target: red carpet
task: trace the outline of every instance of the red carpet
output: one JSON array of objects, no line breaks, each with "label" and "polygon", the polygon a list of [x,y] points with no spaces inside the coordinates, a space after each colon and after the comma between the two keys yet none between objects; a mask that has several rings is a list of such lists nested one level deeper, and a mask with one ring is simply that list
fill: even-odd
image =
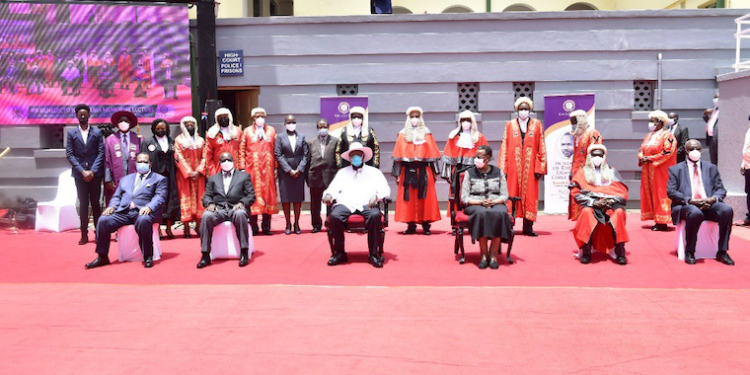
[{"label": "red carpet", "polygon": [[[164,256],[152,269],[145,269],[138,263],[120,263],[94,270],[85,270],[83,265],[95,258],[94,243],[78,247],[78,232],[69,232],[61,234],[26,231],[15,234],[0,232],[3,261],[0,265],[0,282],[11,282],[154,284],[265,284],[393,286],[567,286],[665,288],[750,288],[750,229],[735,227],[729,250],[737,265],[731,268],[713,260],[699,261],[699,265],[689,266],[678,260],[675,253],[675,232],[652,232],[641,227],[646,224],[639,221],[637,215],[629,215],[630,242],[627,246],[629,265],[622,268],[597,253],[592,264],[582,265],[572,256],[576,246],[569,230],[573,225],[562,216],[541,216],[535,228],[540,235],[537,239],[517,235],[513,256],[517,263],[509,266],[502,261],[500,270],[480,270],[475,266],[479,259],[478,245],[472,245],[469,236],[465,238],[467,249],[467,264],[459,265],[453,253],[453,237],[448,234],[449,222],[445,219],[436,225],[432,236],[413,235],[407,236],[397,233],[405,229],[405,224],[393,223],[388,231],[385,248],[386,265],[378,271],[366,263],[366,235],[347,234],[347,247],[352,263],[335,267],[325,266],[330,253],[325,233],[309,233],[309,217],[302,218],[304,232],[300,235],[285,235],[279,231],[283,226],[283,218],[277,216],[272,225],[277,235],[255,237],[257,251],[250,266],[240,269],[235,261],[218,261],[206,269],[199,270],[194,267],[200,258],[199,238],[162,241]],[[117,244],[113,243],[110,259],[117,259]]]},{"label": "red carpet", "polygon": [[[325,234],[257,236],[258,252],[250,266],[240,270],[235,261],[221,261],[204,270],[194,269],[199,257],[198,239],[164,241],[165,258],[149,270],[134,262],[85,271],[83,265],[94,258],[94,245],[77,246],[78,234],[0,233],[0,347],[5,359],[0,362],[0,374],[26,375],[193,374],[389,374],[584,374],[745,375],[750,373],[750,352],[749,229],[735,227],[730,247],[737,266],[729,267],[710,260],[688,267],[673,254],[675,232],[651,233],[631,214],[630,218],[629,266],[622,267],[600,257],[586,267],[573,259],[574,243],[569,230],[572,225],[560,216],[542,216],[537,227],[540,238],[517,237],[514,266],[503,265],[500,270],[478,270],[476,246],[468,255],[467,264],[459,265],[452,252],[453,238],[444,219],[431,237],[398,235],[405,225],[396,223],[388,231],[385,269],[376,270],[365,262],[365,236],[346,235],[352,264],[327,268],[329,251]],[[273,227],[284,227],[278,217]]]}]

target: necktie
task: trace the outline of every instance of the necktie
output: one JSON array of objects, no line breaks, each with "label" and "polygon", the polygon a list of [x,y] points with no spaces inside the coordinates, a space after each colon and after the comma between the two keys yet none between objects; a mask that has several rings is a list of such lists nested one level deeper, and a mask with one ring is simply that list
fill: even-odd
[{"label": "necktie", "polygon": [[694,165],[694,171],[692,177],[693,199],[702,199],[703,195],[701,191],[701,180],[698,169],[698,164],[696,163],[692,165]]},{"label": "necktie", "polygon": [[139,174],[138,175],[136,181],[134,192],[134,194],[137,193],[141,186],[143,182],[143,175]]}]

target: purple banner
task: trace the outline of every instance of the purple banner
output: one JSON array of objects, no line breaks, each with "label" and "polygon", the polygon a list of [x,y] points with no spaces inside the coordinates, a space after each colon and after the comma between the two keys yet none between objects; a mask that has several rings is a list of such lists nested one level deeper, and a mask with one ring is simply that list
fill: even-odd
[{"label": "purple banner", "polygon": [[320,102],[320,114],[321,118],[325,119],[329,122],[331,131],[339,129],[347,125],[349,118],[349,112],[352,107],[357,107],[357,106],[365,108],[366,112],[368,111],[368,97],[340,96],[342,97],[321,97]]}]

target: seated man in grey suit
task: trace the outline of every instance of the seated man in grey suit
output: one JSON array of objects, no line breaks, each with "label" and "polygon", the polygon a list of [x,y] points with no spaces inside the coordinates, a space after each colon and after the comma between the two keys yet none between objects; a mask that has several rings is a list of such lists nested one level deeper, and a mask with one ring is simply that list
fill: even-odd
[{"label": "seated man in grey suit", "polygon": [[674,225],[684,219],[686,235],[685,262],[690,265],[695,264],[695,253],[698,231],[702,222],[706,220],[717,222],[719,226],[719,240],[716,260],[728,265],[734,265],[733,261],[728,254],[728,244],[731,233],[733,211],[730,206],[722,202],[726,195],[726,191],[721,180],[718,169],[715,165],[705,161],[701,161],[701,145],[698,140],[692,139],[685,144],[685,150],[688,156],[688,160],[670,167],[667,193],[672,202],[672,216]]},{"label": "seated man in grey suit", "polygon": [[139,238],[139,242],[144,258],[144,268],[151,268],[153,264],[153,224],[160,222],[163,209],[167,194],[167,181],[165,177],[151,172],[151,162],[148,153],[140,153],[136,159],[136,172],[123,177],[109,204],[98,221],[96,228],[96,252],[98,256],[95,260],[85,265],[87,269],[94,268],[110,264],[108,256],[111,234],[126,225],[134,225]]},{"label": "seated man in grey suit", "polygon": [[196,268],[203,268],[211,264],[211,259],[210,255],[213,232],[215,226],[225,221],[231,221],[235,227],[240,244],[241,252],[239,266],[244,268],[249,262],[248,248],[249,244],[249,233],[248,228],[249,222],[248,209],[252,206],[256,199],[250,175],[244,172],[235,169],[232,153],[225,152],[220,155],[219,160],[222,171],[209,177],[206,183],[206,189],[202,202],[205,208],[201,221],[200,230],[202,257]]}]

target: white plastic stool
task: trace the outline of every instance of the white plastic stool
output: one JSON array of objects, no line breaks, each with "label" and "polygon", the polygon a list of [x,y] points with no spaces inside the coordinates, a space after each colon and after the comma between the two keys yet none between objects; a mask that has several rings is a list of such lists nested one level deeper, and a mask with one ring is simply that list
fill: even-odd
[{"label": "white plastic stool", "polygon": [[[702,222],[698,231],[695,254],[695,259],[711,259],[715,258],[718,251],[719,233],[718,223],[706,220]],[[685,220],[679,222],[676,228],[677,236],[677,250],[679,260],[684,260],[685,256],[686,239]]]},{"label": "white plastic stool", "polygon": [[[214,227],[213,235],[211,245],[211,259],[239,259],[241,251],[240,244],[236,234],[236,230],[233,224],[229,221],[222,222]],[[249,260],[252,259],[252,255],[254,252],[254,242],[250,225],[248,225],[248,246]]]},{"label": "white plastic stool", "polygon": [[[143,255],[140,247],[138,234],[136,233],[134,225],[127,225],[120,228],[117,233],[118,237],[117,239],[119,251],[119,261],[122,262],[143,262]],[[161,256],[160,240],[158,231],[159,227],[159,223],[153,223],[153,260],[155,261],[160,260]]]},{"label": "white plastic stool", "polygon": [[[59,175],[58,180],[58,188],[56,196],[53,201],[45,202],[38,202],[36,210],[35,231],[47,231],[60,232],[79,228],[80,224],[78,213],[76,208],[77,192],[75,182],[70,170],[66,170]],[[88,212],[81,214],[88,215]]]}]

